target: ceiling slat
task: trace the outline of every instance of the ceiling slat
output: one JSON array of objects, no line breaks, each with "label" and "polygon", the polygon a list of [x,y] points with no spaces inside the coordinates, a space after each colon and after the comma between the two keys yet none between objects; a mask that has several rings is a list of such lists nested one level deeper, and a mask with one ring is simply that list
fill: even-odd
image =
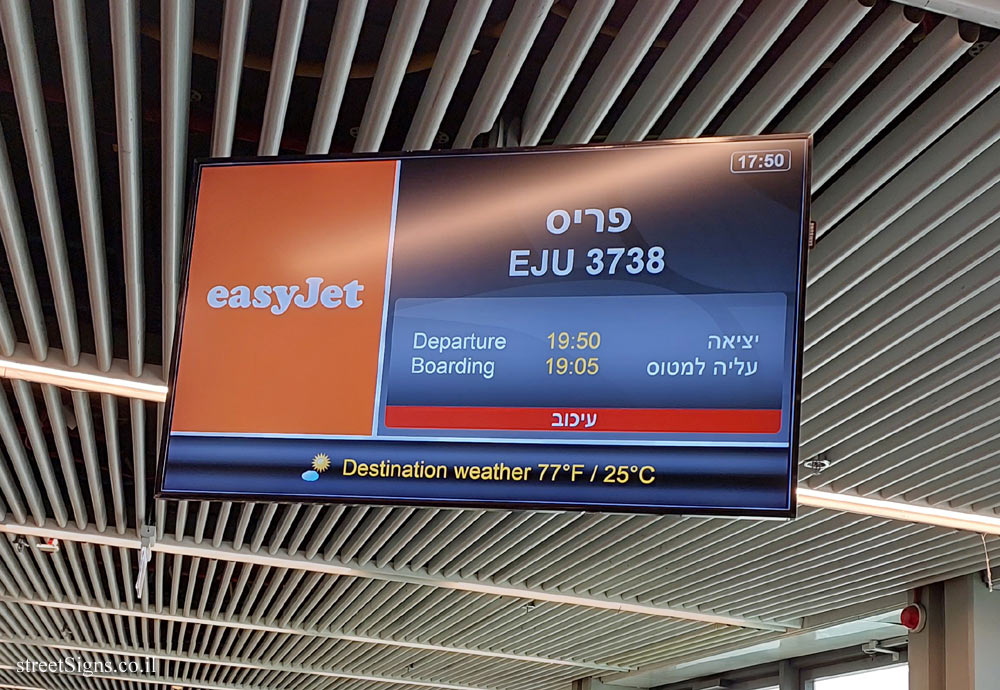
[{"label": "ceiling slat", "polygon": [[271,66],[261,133],[257,153],[261,156],[273,156],[278,154],[291,90],[308,3],[308,0],[282,0],[277,32]]},{"label": "ceiling slat", "polygon": [[328,153],[334,132],[350,70],[362,26],[367,0],[344,0],[337,3],[337,11],[326,60],[317,103],[314,113],[306,153]]},{"label": "ceiling slat", "polygon": [[73,285],[70,277],[65,238],[43,97],[29,4],[23,0],[13,0],[0,4],[0,19],[28,163],[28,169],[34,194],[35,206],[45,251],[46,262],[58,319],[62,351],[67,364],[74,365],[79,361],[80,348]]},{"label": "ceiling slat", "polygon": [[568,144],[583,143],[590,141],[598,127],[676,7],[678,0],[662,0],[656,3],[637,3],[631,12],[577,100],[555,139],[555,144]]}]

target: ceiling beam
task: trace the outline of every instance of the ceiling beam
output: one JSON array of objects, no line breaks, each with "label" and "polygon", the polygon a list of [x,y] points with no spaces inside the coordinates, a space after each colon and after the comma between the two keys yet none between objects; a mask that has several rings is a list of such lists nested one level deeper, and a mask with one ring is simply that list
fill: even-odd
[{"label": "ceiling beam", "polygon": [[[347,680],[359,680],[371,682],[431,688],[438,690],[494,690],[490,688],[445,682],[350,672],[346,670],[331,670],[306,666],[276,665],[197,655],[185,655],[117,645],[91,645],[48,639],[23,639],[0,636],[0,645],[19,645],[69,651],[108,655],[135,657],[160,661],[170,661],[195,664],[202,666],[223,666],[250,670],[275,671],[283,673],[308,675]],[[123,676],[94,673],[93,677],[128,678]],[[146,681],[145,674],[131,677]],[[158,668],[156,674],[159,678]]]},{"label": "ceiling beam", "polygon": [[270,625],[237,619],[226,620],[220,617],[202,616],[187,614],[175,614],[122,606],[105,606],[40,599],[0,596],[0,602],[21,605],[167,621],[193,625],[201,625],[318,638],[424,651],[449,653],[477,657],[609,671],[629,671],[629,667],[595,662],[509,653],[477,648],[459,647],[395,639],[388,637],[375,637],[309,628]]},{"label": "ceiling beam", "polygon": [[832,510],[929,525],[983,534],[1000,535],[1000,516],[978,514],[898,501],[892,501],[849,494],[815,490],[799,487],[797,492],[799,505],[803,505]]},{"label": "ceiling beam", "polygon": [[[773,621],[717,614],[694,608],[669,607],[646,604],[636,600],[617,597],[598,597],[553,589],[496,584],[492,581],[430,575],[424,570],[410,570],[346,563],[336,560],[309,559],[303,555],[292,556],[281,552],[274,554],[252,551],[247,545],[237,550],[226,544],[218,546],[195,542],[190,536],[180,540],[167,537],[152,546],[153,552],[315,572],[338,576],[353,577],[405,583],[438,588],[604,610],[755,629],[781,631],[799,627],[798,621]],[[41,526],[0,521],[0,533],[91,543],[121,548],[140,549],[140,540],[132,533],[124,536],[92,529],[59,528],[50,521]]]},{"label": "ceiling beam", "polygon": [[995,0],[897,0],[901,3],[964,20],[974,22],[988,26],[1000,28],[1000,7]]},{"label": "ceiling beam", "polygon": [[[749,657],[749,653],[757,653],[761,659],[772,660],[768,655],[773,654],[776,660],[793,653],[786,650],[790,643],[794,649],[795,640],[806,640],[818,649],[824,644],[823,635],[816,636],[819,629],[829,632],[839,626],[878,618],[880,623],[887,623],[887,614],[894,614],[906,606],[908,601],[905,593],[900,592],[847,607],[823,612],[803,619],[804,625],[802,630],[780,638],[780,644],[775,643],[776,637],[767,636],[723,644],[709,650],[704,649],[665,660],[651,662],[626,672],[613,673],[602,677],[606,682],[625,681],[658,685],[662,684],[657,674],[674,671],[688,679],[719,672],[718,663],[728,660],[734,665],[725,670],[764,663]],[[843,641],[845,636],[856,631],[841,632],[828,638]],[[670,683],[684,679],[669,677]],[[859,635],[866,634],[859,626]]]},{"label": "ceiling beam", "polygon": [[61,350],[49,347],[46,359],[41,362],[34,358],[28,344],[18,343],[12,356],[0,358],[0,378],[55,385],[74,390],[113,394],[118,396],[158,402],[166,401],[167,387],[160,377],[159,367],[146,366],[141,376],[132,376],[129,372],[128,363],[123,360],[113,360],[110,370],[102,370],[98,365],[97,358],[89,354],[80,354],[78,363],[74,366],[65,364]]},{"label": "ceiling beam", "polygon": [[[545,588],[495,584],[489,580],[428,575],[427,570],[411,570],[315,559],[279,552],[273,554],[225,545],[217,547],[186,537],[180,540],[168,538],[153,544],[153,552],[200,558],[220,560],[334,575],[405,583],[437,588],[606,610],[772,631],[784,631],[801,627],[801,620],[779,621],[722,615],[694,608],[657,606],[619,597],[598,597]],[[801,487],[797,490],[800,505],[898,520],[984,534],[1000,535],[1000,517],[810,489]],[[140,549],[140,540],[133,535],[119,535],[92,529],[60,528],[47,521],[43,526],[5,522],[0,523],[0,532],[46,539],[51,538],[133,549]]]}]

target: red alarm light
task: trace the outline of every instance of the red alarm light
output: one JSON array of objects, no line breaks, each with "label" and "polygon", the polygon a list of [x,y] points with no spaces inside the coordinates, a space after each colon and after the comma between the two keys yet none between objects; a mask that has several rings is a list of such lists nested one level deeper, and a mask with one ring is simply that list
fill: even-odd
[{"label": "red alarm light", "polygon": [[920,604],[911,604],[904,608],[900,616],[900,623],[911,632],[916,633],[920,632],[924,629],[926,622],[926,611]]}]

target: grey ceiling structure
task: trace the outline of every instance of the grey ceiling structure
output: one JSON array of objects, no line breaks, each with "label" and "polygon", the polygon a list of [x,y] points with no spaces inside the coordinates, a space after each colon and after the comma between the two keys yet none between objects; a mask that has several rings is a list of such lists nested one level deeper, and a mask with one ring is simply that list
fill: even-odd
[{"label": "grey ceiling structure", "polygon": [[[809,130],[816,134],[813,215],[820,239],[810,258],[801,458],[825,453],[832,465],[822,473],[800,472],[803,486],[995,516],[1000,503],[1000,47],[993,28],[881,0],[494,0],[342,0],[105,2],[0,0],[4,64],[0,80],[0,234],[0,356],[82,370],[160,379],[173,334],[189,166],[191,157],[576,143]],[[573,680],[595,676],[612,685],[651,687],[658,669],[791,633],[892,610],[911,587],[984,568],[983,541],[973,533],[810,508],[791,523],[702,518],[150,500],[161,408],[147,401],[4,378],[0,396],[0,688],[144,690],[160,687],[373,690],[568,690]],[[19,660],[154,659],[157,674],[19,674]],[[143,525],[156,525],[147,577],[136,594]],[[62,540],[56,554],[35,548],[48,537]]]}]

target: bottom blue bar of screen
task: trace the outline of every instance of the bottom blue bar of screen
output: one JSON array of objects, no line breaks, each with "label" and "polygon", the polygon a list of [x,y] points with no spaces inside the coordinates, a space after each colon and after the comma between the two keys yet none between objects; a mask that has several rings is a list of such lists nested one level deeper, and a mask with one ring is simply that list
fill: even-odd
[{"label": "bottom blue bar of screen", "polygon": [[[787,515],[790,511],[789,453],[787,447],[663,447],[370,440],[348,440],[172,435],[163,476],[163,496],[244,497],[278,500],[319,500],[370,503],[467,506],[488,505],[533,508],[735,513]],[[457,467],[487,468],[500,479],[458,479]],[[331,466],[321,473],[310,474],[316,456],[326,456]],[[360,476],[359,465],[366,466],[388,476]],[[412,477],[400,477],[408,465]],[[549,466],[542,479],[542,465]]]}]

